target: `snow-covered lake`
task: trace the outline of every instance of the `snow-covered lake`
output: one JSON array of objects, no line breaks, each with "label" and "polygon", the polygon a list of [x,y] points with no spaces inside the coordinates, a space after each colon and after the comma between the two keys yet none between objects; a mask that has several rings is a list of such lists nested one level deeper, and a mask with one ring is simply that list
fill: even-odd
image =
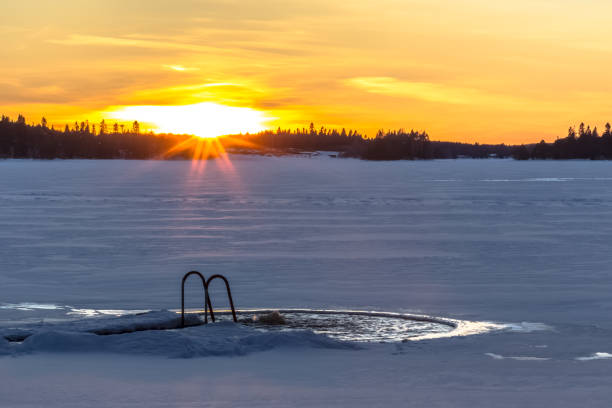
[{"label": "snow-covered lake", "polygon": [[[507,399],[488,406],[510,406],[559,399],[559,406],[580,402],[585,395],[595,395],[594,406],[612,401],[612,392],[599,384],[610,383],[612,366],[605,358],[612,350],[612,163],[581,161],[448,160],[420,162],[371,162],[328,158],[272,158],[237,156],[230,163],[208,162],[203,170],[189,162],[125,161],[0,161],[0,326],[30,321],[59,319],[124,311],[180,308],[180,278],[194,268],[208,275],[220,272],[229,278],[238,308],[329,308],[400,312],[505,324],[517,330],[459,339],[425,342],[415,346],[373,346],[368,350],[321,350],[304,345],[300,350],[317,364],[317,357],[347,362],[352,380],[343,380],[342,387],[357,387],[363,395],[371,384],[381,395],[365,402],[403,401],[396,373],[418,369],[422,379],[403,378],[413,389],[412,398],[423,406],[462,406],[487,401],[493,388]],[[286,393],[282,405],[356,405],[355,399],[327,386],[331,378],[307,381],[306,389],[286,379],[293,368],[278,361],[264,388]],[[262,374],[256,367],[267,360],[256,353],[237,362],[247,379]],[[0,359],[0,376],[22,364],[37,364],[27,356]],[[218,307],[227,306],[220,283],[212,292]],[[442,385],[453,390],[431,401],[427,394]],[[19,380],[10,379],[11,401],[18,402]],[[188,290],[189,305],[196,308],[199,294],[195,285]],[[236,401],[217,393],[218,400],[231,405]],[[449,363],[456,373],[441,373]],[[204,375],[190,364],[192,375]],[[363,374],[364,367],[373,368],[373,373]],[[227,368],[223,372],[230,377],[236,374]],[[309,388],[318,394],[307,398]]]}]

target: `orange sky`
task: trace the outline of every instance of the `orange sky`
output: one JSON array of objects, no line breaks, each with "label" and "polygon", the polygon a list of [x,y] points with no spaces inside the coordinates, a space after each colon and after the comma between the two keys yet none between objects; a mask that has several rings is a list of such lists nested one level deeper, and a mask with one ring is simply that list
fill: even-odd
[{"label": "orange sky", "polygon": [[[232,125],[250,130],[258,127],[321,125],[354,128],[373,136],[377,128],[412,128],[428,131],[432,139],[511,143],[550,140],[565,135],[567,127],[582,121],[602,127],[612,116],[610,97],[612,88],[612,2],[601,0],[516,0],[504,2],[477,0],[359,0],[348,1],[292,0],[120,0],[19,0],[0,12],[0,111],[13,117],[20,113],[37,123],[44,114],[55,125],[76,119],[126,118],[128,114],[158,130],[199,130],[219,133],[229,117],[237,117]],[[192,126],[170,129],[175,114]],[[153,123],[155,118],[164,116],[164,124]],[[246,109],[223,111],[223,106]],[[162,106],[191,105],[182,109]]]}]

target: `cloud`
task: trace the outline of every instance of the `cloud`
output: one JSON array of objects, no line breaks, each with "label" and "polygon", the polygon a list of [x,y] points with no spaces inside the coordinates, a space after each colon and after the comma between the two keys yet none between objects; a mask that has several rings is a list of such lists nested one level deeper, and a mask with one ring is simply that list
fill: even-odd
[{"label": "cloud", "polygon": [[0,82],[0,93],[2,96],[2,103],[46,103],[55,102],[64,103],[69,101],[70,99],[65,90],[57,85],[33,86],[29,86],[17,85],[6,82],[4,83]]},{"label": "cloud", "polygon": [[287,56],[302,55],[307,53],[303,50],[296,49],[290,46],[277,45],[259,41],[247,40],[241,43],[237,42],[233,43],[224,41],[215,41],[216,46],[198,44],[187,42],[174,41],[170,38],[149,39],[143,38],[141,35],[121,37],[72,34],[62,39],[50,39],[46,40],[48,43],[67,46],[93,46],[116,47],[128,47],[152,50],[173,51],[182,51],[190,53],[218,55],[239,55],[247,51],[251,51],[257,53],[287,55]]},{"label": "cloud", "polygon": [[169,49],[191,51],[198,52],[213,51],[218,51],[218,48],[209,46],[185,43],[156,40],[149,40],[133,38],[113,37],[73,34],[64,39],[51,39],[46,41],[55,44],[73,46],[101,46],[124,47],[131,47],[155,49]]},{"label": "cloud", "polygon": [[183,104],[194,103],[202,101],[214,101],[230,105],[248,106],[253,104],[254,97],[261,96],[261,91],[254,87],[247,84],[241,84],[233,82],[208,82],[204,83],[174,86],[154,89],[145,89],[135,91],[126,101],[135,104]]},{"label": "cloud", "polygon": [[199,70],[199,68],[191,67],[187,67],[180,65],[163,65],[164,68],[171,70],[180,72],[195,71]]},{"label": "cloud", "polygon": [[405,81],[390,77],[356,77],[345,80],[348,85],[359,88],[371,93],[381,94],[385,95],[417,99],[429,102],[455,104],[472,104],[481,105],[491,103],[509,105],[521,105],[526,102],[517,98],[489,93],[475,88],[467,88],[450,86],[445,84],[428,82],[419,82]]}]

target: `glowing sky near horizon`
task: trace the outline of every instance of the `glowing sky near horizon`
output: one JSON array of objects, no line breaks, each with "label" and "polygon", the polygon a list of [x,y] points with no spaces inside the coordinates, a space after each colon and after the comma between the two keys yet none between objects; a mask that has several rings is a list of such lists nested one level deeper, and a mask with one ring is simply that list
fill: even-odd
[{"label": "glowing sky near horizon", "polygon": [[172,106],[127,106],[107,112],[102,115],[121,121],[129,121],[135,118],[145,123],[155,124],[156,132],[163,133],[189,134],[205,138],[216,137],[222,135],[242,133],[255,133],[266,129],[265,125],[266,119],[262,112],[250,108],[226,106],[210,102],[204,102],[199,104]]},{"label": "glowing sky near horizon", "polygon": [[0,61],[0,112],[15,117],[22,112],[28,120],[38,122],[43,115],[55,125],[87,119],[94,122],[131,113],[149,129],[173,131],[172,122],[154,123],[161,106],[179,115],[189,113],[191,106],[222,106],[247,109],[264,127],[321,125],[352,128],[373,135],[378,128],[411,128],[428,131],[432,139],[512,143],[554,139],[565,134],[567,127],[583,121],[600,127],[612,117],[610,98],[612,55],[612,3],[601,0],[520,0],[501,2],[478,0],[357,0],[349,2],[314,0],[179,0],[171,2],[158,0],[60,0],[24,0],[12,3],[0,15]]}]

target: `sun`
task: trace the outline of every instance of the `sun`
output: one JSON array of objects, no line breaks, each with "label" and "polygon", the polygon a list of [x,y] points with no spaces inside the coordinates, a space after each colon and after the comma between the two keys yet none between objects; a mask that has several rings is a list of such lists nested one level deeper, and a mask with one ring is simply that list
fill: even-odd
[{"label": "sun", "polygon": [[243,107],[233,107],[211,102],[205,102],[197,104],[185,105],[164,106],[156,105],[127,106],[106,112],[113,119],[124,121],[137,121],[148,124],[158,133],[169,133],[194,135],[203,138],[212,138],[224,135],[243,133],[255,133],[266,129],[265,123],[270,120],[264,113],[251,108]]}]

